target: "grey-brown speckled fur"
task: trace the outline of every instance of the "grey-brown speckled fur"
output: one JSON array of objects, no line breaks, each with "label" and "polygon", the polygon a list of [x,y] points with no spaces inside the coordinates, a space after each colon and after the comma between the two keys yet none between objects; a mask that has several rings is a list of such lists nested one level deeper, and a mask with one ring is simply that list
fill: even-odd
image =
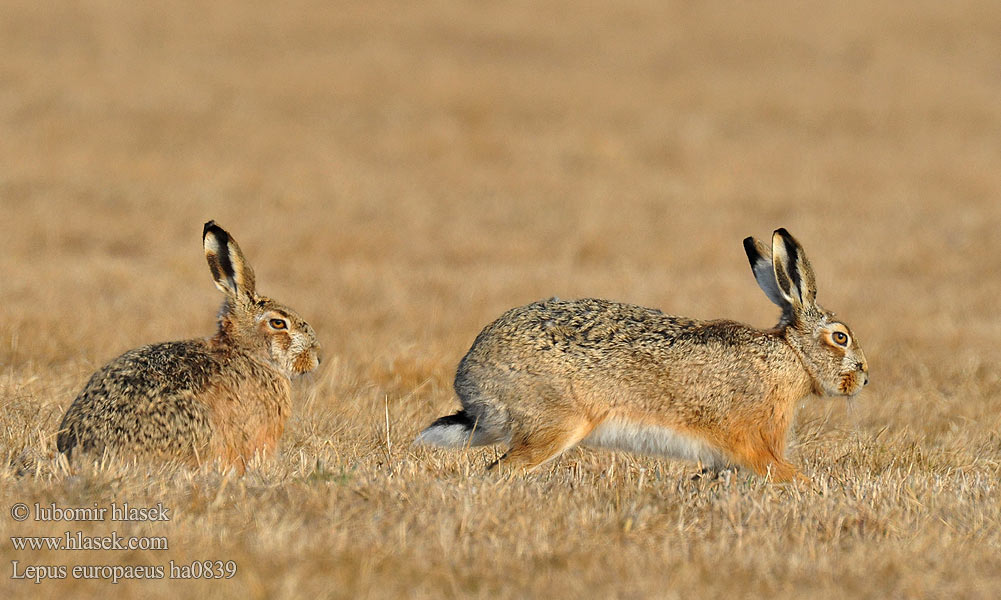
[{"label": "grey-brown speckled fur", "polygon": [[203,230],[203,246],[217,287],[226,294],[216,335],[208,338],[154,344],[126,352],[94,374],[66,412],[57,435],[57,448],[68,455],[112,453],[125,456],[178,458],[193,464],[219,459],[242,470],[255,453],[271,451],[278,443],[291,408],[291,376],[316,368],[318,347],[313,329],[291,309],[256,293],[254,275],[236,243],[225,231],[210,221]]},{"label": "grey-brown speckled fur", "polygon": [[192,449],[204,449],[210,440],[208,408],[196,398],[196,392],[206,388],[209,380],[218,375],[221,365],[213,359],[203,340],[171,342],[147,346],[126,352],[92,376],[65,415],[57,440],[59,450],[65,452],[77,450],[87,452],[102,451],[111,439],[117,447],[142,446],[150,452],[176,456]]},{"label": "grey-brown speckled fur", "polygon": [[785,230],[775,231],[772,249],[750,239],[744,243],[755,275],[766,295],[783,309],[782,322],[772,330],[761,330],[729,320],[703,321],[667,315],[658,310],[597,299],[546,300],[509,310],[478,335],[456,371],[455,388],[463,410],[438,420],[418,436],[418,443],[453,446],[505,443],[510,447],[503,460],[533,467],[551,459],[577,443],[692,459],[714,470],[737,463],[782,480],[802,477],[784,458],[785,439],[797,401],[811,394],[855,395],[868,380],[866,359],[846,326],[816,304],[813,272],[801,248]]}]

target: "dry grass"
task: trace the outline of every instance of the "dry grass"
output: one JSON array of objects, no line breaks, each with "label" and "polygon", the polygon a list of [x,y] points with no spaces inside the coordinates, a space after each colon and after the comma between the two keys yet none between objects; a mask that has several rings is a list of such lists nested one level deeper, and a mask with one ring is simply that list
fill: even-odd
[{"label": "dry grass", "polygon": [[[214,217],[237,236],[256,268],[261,290],[297,308],[317,329],[328,358],[312,381],[303,381],[279,456],[235,479],[218,472],[109,465],[72,470],[43,456],[36,476],[0,469],[0,595],[155,597],[701,597],[996,597],[1001,586],[1001,154],[1001,7],[992,2],[879,6],[868,3],[685,3],[633,0],[586,8],[576,3],[464,3],[64,3],[6,2],[0,14],[0,307],[0,436],[4,454],[51,452],[58,419],[92,371],[130,346],[209,333],[218,301],[198,245],[201,222]],[[457,406],[450,385],[453,368],[480,328],[507,308],[546,296],[600,296],[699,317],[729,317],[769,326],[777,315],[752,281],[739,240],[785,225],[804,242],[818,272],[821,302],[844,317],[858,333],[870,359],[872,383],[849,410],[840,400],[809,400],[800,409],[794,459],[823,491],[811,494],[742,475],[727,483],[690,483],[691,465],[574,449],[544,472],[521,477],[483,472],[494,451],[411,451],[408,443],[423,424]],[[11,521],[6,511],[15,502],[85,506],[115,500],[172,506],[176,518],[167,524],[72,526],[90,533],[167,535],[170,551],[65,553],[13,551],[11,535],[60,535],[67,525]],[[204,558],[236,560],[240,572],[228,582],[21,582],[8,579],[12,560],[42,564],[158,564]]]}]

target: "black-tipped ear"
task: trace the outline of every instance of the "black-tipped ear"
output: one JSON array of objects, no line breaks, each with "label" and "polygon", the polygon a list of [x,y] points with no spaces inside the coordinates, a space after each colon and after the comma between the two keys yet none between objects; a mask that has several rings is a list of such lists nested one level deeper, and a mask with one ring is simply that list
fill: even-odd
[{"label": "black-tipped ear", "polygon": [[242,293],[252,298],[255,293],[255,280],[254,273],[235,240],[223,229],[213,221],[208,221],[203,228],[203,246],[206,258],[216,285],[221,291],[232,297],[236,297]]},{"label": "black-tipped ear", "polygon": [[742,241],[754,276],[759,286],[771,302],[777,305],[785,311],[791,308],[780,291],[775,278],[770,249],[759,241],[750,236]]},{"label": "black-tipped ear", "polygon": [[801,245],[783,227],[773,232],[772,247],[772,253],[775,279],[779,289],[784,298],[797,310],[814,305],[816,297],[816,285],[814,272]]}]

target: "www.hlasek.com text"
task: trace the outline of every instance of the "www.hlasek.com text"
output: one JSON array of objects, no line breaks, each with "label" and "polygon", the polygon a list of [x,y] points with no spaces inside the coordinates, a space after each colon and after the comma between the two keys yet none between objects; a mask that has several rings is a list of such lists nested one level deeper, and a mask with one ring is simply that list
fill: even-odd
[{"label": "www.hlasek.com text", "polygon": [[11,545],[16,550],[49,550],[53,551],[64,550],[72,551],[89,550],[169,550],[169,540],[163,536],[121,536],[114,530],[110,535],[98,536],[85,535],[82,531],[67,531],[61,536],[11,536]]}]

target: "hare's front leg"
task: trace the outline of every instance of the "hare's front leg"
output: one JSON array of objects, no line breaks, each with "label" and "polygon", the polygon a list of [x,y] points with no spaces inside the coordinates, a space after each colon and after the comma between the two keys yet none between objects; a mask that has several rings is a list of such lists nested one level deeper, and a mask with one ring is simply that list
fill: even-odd
[{"label": "hare's front leg", "polygon": [[791,482],[812,485],[812,481],[801,472],[793,465],[786,461],[783,460],[767,465],[763,471],[758,471],[763,475],[770,474],[772,481],[779,483],[784,483]]},{"label": "hare's front leg", "polygon": [[753,434],[749,436],[739,436],[734,439],[729,450],[738,461],[749,467],[756,473],[762,476],[770,476],[773,481],[778,483],[793,482],[811,484],[810,480],[793,465],[783,458],[784,440],[784,434],[780,435]]}]

